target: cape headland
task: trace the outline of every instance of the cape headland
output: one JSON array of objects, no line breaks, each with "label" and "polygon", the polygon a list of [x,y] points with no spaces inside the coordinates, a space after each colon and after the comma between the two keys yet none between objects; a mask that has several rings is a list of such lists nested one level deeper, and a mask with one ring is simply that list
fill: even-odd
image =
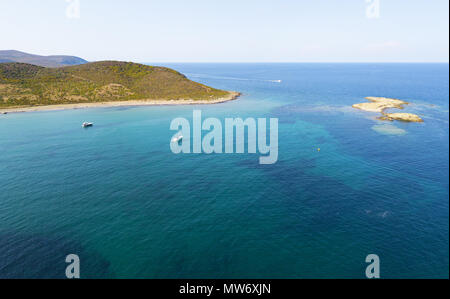
[{"label": "cape headland", "polygon": [[212,104],[235,100],[241,95],[237,92],[220,90],[190,80],[182,74],[172,69],[128,62],[110,61],[104,61],[57,68],[49,68],[23,63],[0,63],[0,112],[20,112],[46,110],[56,110],[116,106],[165,105]]},{"label": "cape headland", "polygon": [[365,111],[372,112],[380,113],[383,115],[378,118],[380,120],[393,121],[395,120],[407,122],[423,122],[422,118],[415,114],[407,113],[385,113],[384,110],[393,108],[398,109],[404,109],[404,105],[408,105],[411,103],[397,99],[388,98],[382,97],[367,97],[368,103],[362,103],[353,105],[352,107],[358,109]]}]

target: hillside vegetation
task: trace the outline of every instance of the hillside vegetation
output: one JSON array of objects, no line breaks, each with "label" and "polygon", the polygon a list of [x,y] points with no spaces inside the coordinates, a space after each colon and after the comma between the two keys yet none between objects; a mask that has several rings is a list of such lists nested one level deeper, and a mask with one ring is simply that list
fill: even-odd
[{"label": "hillside vegetation", "polygon": [[84,64],[88,62],[81,58],[74,56],[59,55],[45,56],[31,54],[18,51],[14,50],[0,50],[0,63],[11,62],[29,63],[30,64],[46,67],[59,67],[75,65]]},{"label": "hillside vegetation", "polygon": [[192,81],[180,73],[168,68],[147,66],[141,64],[122,62],[107,61],[60,68],[48,68],[22,63],[0,63],[0,108],[36,106],[59,104],[88,103],[135,100],[180,100],[184,99],[195,100],[212,100],[229,95],[227,91],[218,90]]}]

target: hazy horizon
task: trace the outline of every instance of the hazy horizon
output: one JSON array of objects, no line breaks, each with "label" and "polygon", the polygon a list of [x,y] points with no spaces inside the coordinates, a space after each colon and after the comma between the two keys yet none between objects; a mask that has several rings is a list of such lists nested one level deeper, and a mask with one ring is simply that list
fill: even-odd
[{"label": "hazy horizon", "polygon": [[135,1],[131,4],[101,0],[94,1],[76,0],[48,0],[43,2],[19,1],[0,1],[0,28],[9,28],[3,32],[0,49],[12,49],[39,55],[69,55],[78,56],[89,61],[110,60],[131,61],[145,63],[449,63],[449,2],[445,0],[428,1],[420,0],[405,1],[401,0],[351,0],[344,3],[326,0],[308,1],[283,0],[278,2],[249,0],[244,3],[233,0],[221,3],[201,0],[186,2],[178,0],[167,1],[163,3],[154,1]]}]

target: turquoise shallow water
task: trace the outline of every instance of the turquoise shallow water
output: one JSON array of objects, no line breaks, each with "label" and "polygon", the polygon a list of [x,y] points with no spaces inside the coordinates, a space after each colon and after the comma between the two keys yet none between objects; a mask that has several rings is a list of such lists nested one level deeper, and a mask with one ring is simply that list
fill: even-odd
[{"label": "turquoise shallow water", "polygon": [[[244,95],[237,101],[217,105],[201,106],[110,108],[0,115],[0,277],[64,277],[66,255],[72,253],[80,255],[83,277],[122,278],[365,278],[365,256],[374,253],[380,255],[382,276],[386,278],[449,278],[449,81],[448,64],[167,64],[195,80],[218,88],[240,91]],[[169,131],[170,121],[177,117],[192,118],[192,109],[201,109],[205,117],[279,117],[279,162],[274,165],[258,165],[258,155],[173,155],[169,146],[173,132]],[[424,124],[385,123],[374,120],[374,114],[353,110],[350,105],[364,101],[365,96],[382,96],[398,98],[415,103],[404,110],[424,116]],[[94,121],[95,127],[85,130],[80,128],[82,121]]]}]

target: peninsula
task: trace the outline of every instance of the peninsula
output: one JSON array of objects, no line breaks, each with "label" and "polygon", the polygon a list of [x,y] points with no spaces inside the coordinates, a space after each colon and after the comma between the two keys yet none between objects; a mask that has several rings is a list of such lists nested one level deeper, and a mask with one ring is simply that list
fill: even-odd
[{"label": "peninsula", "polygon": [[224,91],[191,81],[182,74],[169,68],[149,66],[130,62],[108,61],[103,61],[79,65],[56,68],[49,68],[23,63],[0,63],[0,113],[33,111],[42,110],[53,110],[72,109],[92,107],[153,105],[215,104],[236,99],[240,94],[236,92]]},{"label": "peninsula", "polygon": [[392,121],[396,120],[408,122],[423,122],[422,118],[417,115],[409,113],[385,113],[384,110],[393,108],[398,109],[404,109],[404,105],[409,105],[409,103],[401,100],[389,98],[381,97],[367,97],[366,99],[371,102],[366,103],[362,103],[353,105],[352,107],[358,109],[365,111],[372,112],[381,113],[382,115],[377,119],[383,120]]}]

